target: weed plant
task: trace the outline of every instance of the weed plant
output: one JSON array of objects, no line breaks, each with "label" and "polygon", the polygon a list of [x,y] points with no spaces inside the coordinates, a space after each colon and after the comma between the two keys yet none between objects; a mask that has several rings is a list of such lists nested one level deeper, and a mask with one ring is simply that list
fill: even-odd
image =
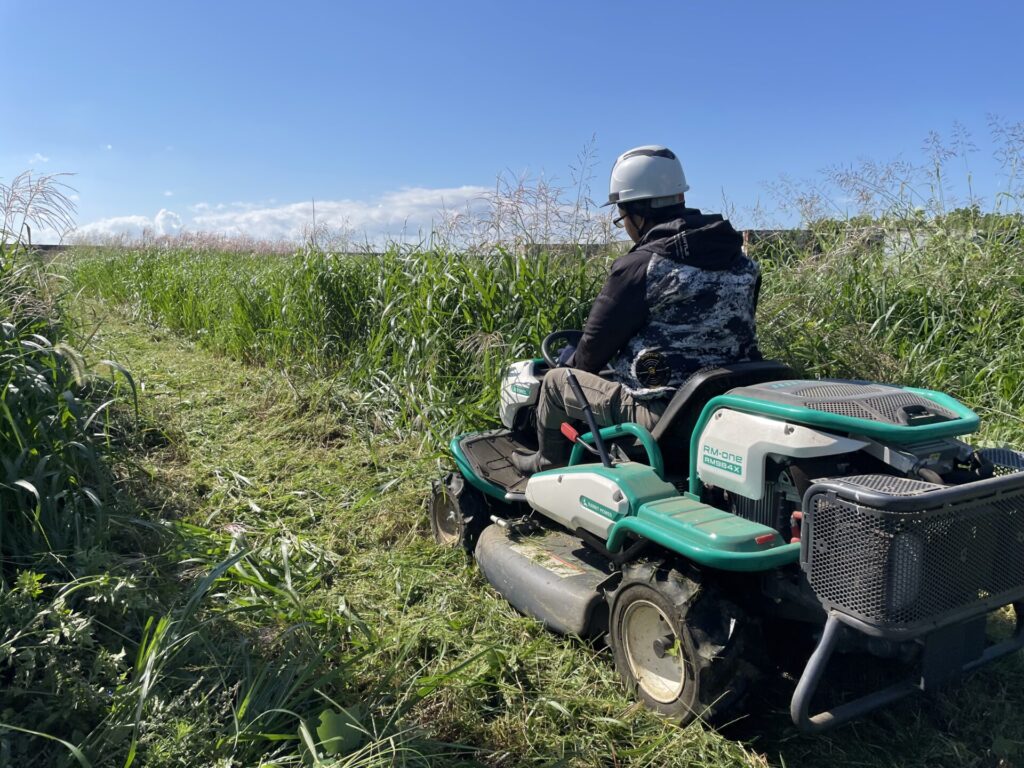
[{"label": "weed plant", "polygon": [[167,496],[132,459],[168,442],[160,421],[138,410],[138,390],[129,371],[109,360],[93,368],[67,341],[71,331],[63,313],[66,285],[30,253],[27,234],[33,223],[57,220],[60,198],[43,184],[24,197],[21,183],[3,189],[2,203],[23,208],[1,220],[0,245],[0,765],[106,766],[208,764],[225,759],[251,765],[265,760],[290,765],[422,766],[440,756],[457,765],[467,750],[431,741],[409,723],[408,712],[450,677],[444,668],[433,671],[429,685],[376,672],[356,682],[352,671],[363,658],[391,646],[350,610],[324,610],[320,590],[333,579],[339,558],[308,541],[278,530],[245,532],[238,526],[216,531],[169,515]]},{"label": "weed plant", "polygon": [[963,399],[986,419],[989,438],[1024,439],[1024,323],[1020,322],[1024,299],[1024,240],[1019,216],[983,216],[972,210],[936,219],[909,230],[913,237],[901,237],[908,222],[874,224],[872,237],[865,238],[861,227],[824,225],[817,229],[817,251],[761,260],[766,278],[759,315],[759,330],[764,350],[789,362],[808,375],[867,379],[938,389]]},{"label": "weed plant", "polygon": [[[425,766],[440,755],[450,764],[465,762],[467,749],[429,740],[407,715],[429,694],[453,680],[451,669],[437,668],[425,682],[412,664],[401,678],[383,669],[355,675],[366,657],[387,652],[391,663],[405,667],[403,646],[362,620],[340,598],[327,608],[323,602],[341,562],[336,554],[281,527],[233,524],[217,530],[178,517],[168,503],[174,494],[129,458],[169,444],[163,419],[134,407],[135,382],[127,370],[106,360],[101,368],[117,373],[113,381],[89,370],[82,356],[62,341],[66,334],[50,276],[23,250],[0,250],[0,384],[0,685],[0,765],[150,766],[213,763],[224,759],[246,765],[268,760],[280,765]],[[252,482],[232,472],[232,488],[243,489]]]},{"label": "weed plant", "polygon": [[[118,593],[126,594],[131,581],[113,579],[105,572],[109,554],[101,544],[109,539],[107,505],[112,493],[112,476],[105,458],[109,444],[107,412],[113,402],[110,383],[89,374],[80,356],[66,344],[58,312],[38,265],[17,246],[0,247],[0,387],[0,602],[0,667],[4,680],[2,729],[50,730],[60,720],[79,725],[102,720],[103,690],[117,681],[119,656],[99,625],[120,602]],[[74,712],[61,712],[46,696],[64,697],[75,703]],[[9,758],[21,752],[5,739],[2,747]],[[80,612],[92,599],[100,610]]]}]

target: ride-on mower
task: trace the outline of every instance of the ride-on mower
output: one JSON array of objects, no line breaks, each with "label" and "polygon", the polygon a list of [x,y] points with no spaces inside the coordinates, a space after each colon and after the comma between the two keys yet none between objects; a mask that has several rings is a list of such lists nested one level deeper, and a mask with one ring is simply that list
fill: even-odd
[{"label": "ride-on mower", "polygon": [[[561,430],[574,444],[568,466],[522,477],[509,460],[513,452],[535,449],[533,414],[542,378],[555,363],[558,343],[572,342],[578,332],[560,330],[543,340],[544,358],[512,364],[502,385],[501,429],[459,435],[449,444],[458,470],[435,484],[428,508],[436,541],[471,551],[488,581],[515,607],[559,633],[606,639],[621,677],[646,705],[685,724],[695,717],[711,719],[738,705],[766,659],[765,628],[784,626],[816,643],[797,683],[790,706],[792,719],[803,731],[823,731],[917,691],[931,692],[949,681],[1024,646],[1024,453],[1008,449],[975,448],[958,439],[979,429],[977,414],[941,392],[855,380],[803,380],[778,361],[747,362],[697,372],[677,391],[653,432],[628,422],[599,429],[574,378],[569,380],[587,417],[587,434],[566,423]],[[849,652],[869,653],[904,671],[896,682],[826,705],[810,706],[834,655]],[[1017,624],[1007,638],[989,639],[988,615],[1012,604]]]}]

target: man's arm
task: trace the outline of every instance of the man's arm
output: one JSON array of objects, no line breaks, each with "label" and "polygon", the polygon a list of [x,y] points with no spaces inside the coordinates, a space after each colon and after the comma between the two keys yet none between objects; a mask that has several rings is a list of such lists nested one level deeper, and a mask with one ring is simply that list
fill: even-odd
[{"label": "man's arm", "polygon": [[583,330],[583,335],[567,365],[596,374],[601,372],[615,354],[646,322],[648,311],[646,299],[646,273],[651,254],[643,252],[634,252],[618,259],[613,265],[612,270],[590,311]]}]

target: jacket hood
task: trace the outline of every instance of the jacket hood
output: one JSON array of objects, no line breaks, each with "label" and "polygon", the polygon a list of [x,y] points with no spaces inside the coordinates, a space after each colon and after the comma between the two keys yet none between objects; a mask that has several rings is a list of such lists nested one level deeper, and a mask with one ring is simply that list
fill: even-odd
[{"label": "jacket hood", "polygon": [[703,214],[699,209],[686,209],[680,218],[654,225],[631,250],[651,250],[685,264],[705,269],[717,270],[730,268],[737,258],[742,257],[742,235],[733,228],[731,223],[718,214]]}]

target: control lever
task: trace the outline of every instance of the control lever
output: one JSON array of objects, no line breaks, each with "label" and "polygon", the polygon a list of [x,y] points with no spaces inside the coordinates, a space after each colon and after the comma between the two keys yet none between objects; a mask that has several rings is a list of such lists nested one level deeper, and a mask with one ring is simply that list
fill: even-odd
[{"label": "control lever", "polygon": [[602,437],[591,407],[578,380],[570,370],[567,376],[568,382],[581,405],[586,420],[593,437],[597,455],[601,458],[602,464],[609,468],[613,466],[605,443]]}]

